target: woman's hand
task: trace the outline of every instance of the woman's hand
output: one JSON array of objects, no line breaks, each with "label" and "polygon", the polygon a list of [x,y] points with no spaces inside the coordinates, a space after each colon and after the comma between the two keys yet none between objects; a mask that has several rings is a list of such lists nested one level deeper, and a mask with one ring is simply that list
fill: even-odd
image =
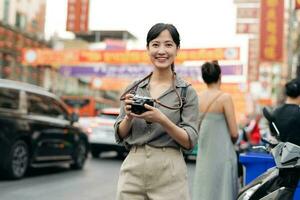
[{"label": "woman's hand", "polygon": [[132,94],[126,94],[124,102],[125,103],[124,110],[125,108],[126,117],[131,120],[133,117],[131,111],[131,106],[133,102],[133,100],[132,100],[134,95]]},{"label": "woman's hand", "polygon": [[145,112],[139,115],[132,113],[130,113],[131,116],[143,119],[148,122],[156,122],[161,123],[166,117],[160,110],[147,104],[144,105],[144,106],[148,111]]},{"label": "woman's hand", "polygon": [[127,94],[125,95],[124,104],[124,108],[125,114],[126,114],[124,118],[119,125],[117,132],[120,137],[120,138],[124,138],[128,136],[130,129],[131,129],[133,116],[131,114],[131,105],[133,101],[133,99],[132,101],[134,95],[132,94]]}]

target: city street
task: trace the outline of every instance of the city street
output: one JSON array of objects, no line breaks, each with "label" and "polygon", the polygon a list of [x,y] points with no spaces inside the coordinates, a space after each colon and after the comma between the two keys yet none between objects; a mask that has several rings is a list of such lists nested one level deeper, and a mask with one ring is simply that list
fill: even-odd
[{"label": "city street", "polygon": [[[187,193],[201,200],[236,199],[278,199],[294,195],[294,199],[300,200],[300,170],[300,55],[300,0],[246,0],[172,1],[152,1],[145,6],[145,1],[91,0],[0,0],[0,200],[115,200],[120,168],[127,152],[126,145],[133,146],[135,152],[141,148],[145,153],[145,157],[137,156],[126,160],[120,181],[124,177],[135,184],[140,184],[155,194],[148,198],[155,200],[156,196],[172,199],[184,199]],[[177,193],[179,186],[169,187],[169,183],[184,179],[188,179],[189,189],[185,188],[183,196]],[[187,164],[187,176],[183,177],[183,160],[173,148],[191,149],[182,152]],[[166,195],[157,195],[161,189],[168,191]],[[136,177],[143,177],[141,181],[136,182]],[[132,200],[133,193],[126,197]],[[127,178],[126,169],[131,173]]]},{"label": "city street", "polygon": [[[76,200],[114,200],[115,198],[116,186],[118,178],[118,173],[122,160],[108,156],[96,159],[89,158],[83,171],[76,171],[70,170],[66,167],[43,168],[31,170],[23,179],[15,181],[11,181],[0,179],[0,199],[7,200],[65,200],[69,199]],[[192,179],[195,166],[195,162],[188,162],[189,181],[191,186]]]}]

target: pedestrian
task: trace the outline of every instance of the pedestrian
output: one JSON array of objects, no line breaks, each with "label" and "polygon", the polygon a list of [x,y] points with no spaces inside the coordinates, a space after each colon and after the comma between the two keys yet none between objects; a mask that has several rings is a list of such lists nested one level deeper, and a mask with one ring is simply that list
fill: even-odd
[{"label": "pedestrian", "polygon": [[261,135],[260,124],[261,116],[260,114],[256,114],[256,116],[250,122],[246,128],[245,126],[246,137],[248,142],[250,146],[256,146],[261,144]]},{"label": "pedestrian", "polygon": [[[117,190],[117,200],[151,199],[152,200],[186,200],[190,199],[187,178],[187,168],[182,154],[182,150],[191,150],[197,142],[198,136],[198,120],[199,113],[194,111],[198,110],[198,97],[196,91],[192,86],[177,75],[174,70],[174,62],[180,46],[180,36],[175,26],[171,24],[158,23],[151,27],[147,35],[147,49],[148,55],[153,66],[153,71],[146,77],[129,85],[124,93],[121,97],[121,110],[115,124],[115,134],[117,143],[124,143],[126,147],[130,149],[129,153],[122,164],[120,171]],[[154,107],[150,105],[154,102]]]},{"label": "pedestrian", "polygon": [[198,149],[193,188],[193,200],[231,200],[236,199],[238,191],[238,184],[237,157],[235,152],[234,143],[238,137],[238,132],[233,101],[230,95],[221,91],[221,69],[217,61],[203,63],[202,67],[201,65],[202,77],[208,89],[199,93],[199,105],[201,116],[201,126],[199,132]]},{"label": "pedestrian", "polygon": [[[275,119],[274,118],[274,123],[275,123],[280,133],[279,138],[280,141],[285,142],[290,142],[292,143],[300,146],[300,90],[300,78],[298,78],[290,81],[286,83],[285,88],[286,99],[284,103],[284,104],[278,106],[274,111],[273,115]],[[276,132],[272,128],[272,132]]]},{"label": "pedestrian", "polygon": [[[285,88],[286,99],[284,103],[276,108],[273,113],[274,122],[279,132],[279,140],[283,142],[289,142],[300,146],[300,78],[294,79],[286,83]],[[298,183],[300,176],[300,169],[280,169],[278,178],[273,184],[279,187],[283,187],[290,188],[290,193],[286,195],[284,199],[292,199]],[[276,133],[272,125],[271,127],[272,133]]]}]

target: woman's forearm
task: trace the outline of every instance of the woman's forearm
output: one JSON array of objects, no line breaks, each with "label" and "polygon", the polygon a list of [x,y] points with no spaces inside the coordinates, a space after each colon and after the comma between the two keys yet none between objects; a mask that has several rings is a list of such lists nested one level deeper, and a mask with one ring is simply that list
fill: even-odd
[{"label": "woman's forearm", "polygon": [[123,119],[119,125],[118,129],[118,133],[119,135],[122,139],[127,137],[131,128],[132,124],[132,119],[131,119],[127,116],[126,115],[124,119]]},{"label": "woman's forearm", "polygon": [[184,129],[181,128],[176,125],[166,117],[160,123],[169,135],[177,142],[182,146],[187,149],[191,149],[192,148],[191,146],[189,137],[187,133]]}]

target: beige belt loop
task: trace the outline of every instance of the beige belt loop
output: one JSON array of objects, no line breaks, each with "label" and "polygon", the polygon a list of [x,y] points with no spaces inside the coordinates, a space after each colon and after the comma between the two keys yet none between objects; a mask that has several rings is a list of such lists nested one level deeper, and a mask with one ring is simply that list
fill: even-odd
[{"label": "beige belt loop", "polygon": [[138,149],[138,146],[136,144],[135,147],[134,152],[136,153]]},{"label": "beige belt loop", "polygon": [[132,152],[134,152],[134,154],[137,150],[137,147],[138,146],[134,145],[130,148],[132,148]]},{"label": "beige belt loop", "polygon": [[162,147],[162,151],[165,152],[166,151],[166,147]]}]

